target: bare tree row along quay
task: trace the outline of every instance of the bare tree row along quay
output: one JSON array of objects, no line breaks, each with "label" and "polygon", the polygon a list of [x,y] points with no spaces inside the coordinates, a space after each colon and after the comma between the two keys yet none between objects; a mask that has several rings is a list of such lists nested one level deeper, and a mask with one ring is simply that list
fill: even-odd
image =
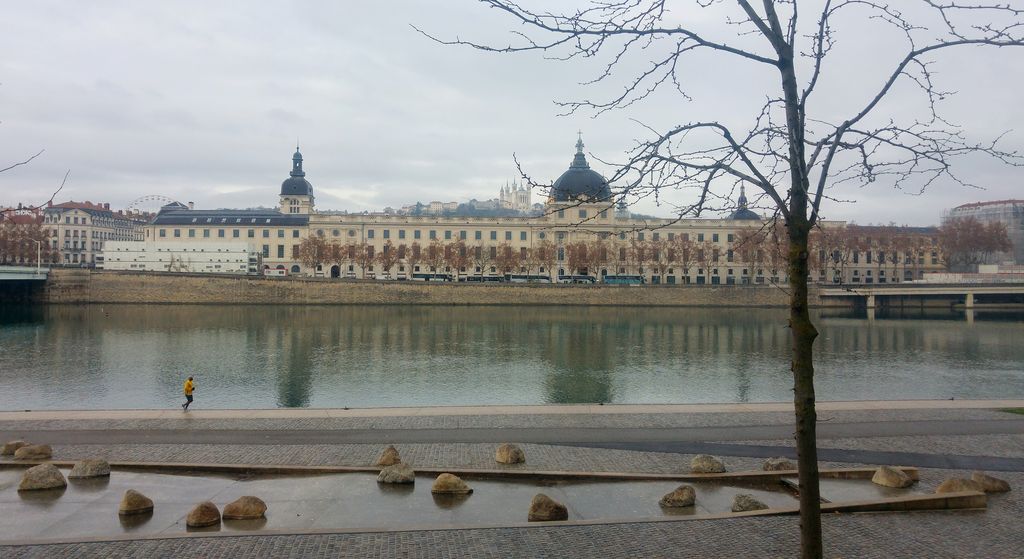
[{"label": "bare tree row along quay", "polygon": [[[679,233],[672,231],[575,233],[573,241],[560,236],[531,243],[492,242],[457,239],[422,242],[342,242],[317,233],[297,244],[300,260],[306,268],[321,271],[336,267],[358,277],[389,276],[420,272],[452,274],[455,278],[476,275],[526,274],[531,275],[579,275],[638,274],[649,278],[652,283],[739,284],[775,282],[785,279],[786,238],[777,226],[739,228],[729,233]],[[816,230],[811,237],[811,276],[821,282],[892,283],[923,278],[924,272],[960,268],[964,262],[976,264],[990,260],[999,251],[1006,250],[1005,232],[956,220],[939,228],[839,225]],[[965,229],[979,232],[971,235],[960,234]]]}]

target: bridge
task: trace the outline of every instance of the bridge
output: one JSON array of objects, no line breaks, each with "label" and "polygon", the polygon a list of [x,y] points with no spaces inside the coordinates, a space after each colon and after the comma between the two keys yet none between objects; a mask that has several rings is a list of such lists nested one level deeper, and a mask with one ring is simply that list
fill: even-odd
[{"label": "bridge", "polygon": [[873,309],[886,298],[899,297],[944,298],[951,299],[954,304],[962,302],[965,309],[974,309],[977,299],[998,299],[1000,303],[1005,302],[1007,298],[1024,300],[1024,282],[1020,283],[999,283],[973,284],[969,283],[953,284],[934,284],[918,283],[824,286],[820,288],[820,295],[823,299],[832,298],[864,298],[866,308]]},{"label": "bridge", "polygon": [[24,266],[0,266],[0,281],[4,282],[11,281],[41,281],[45,282],[48,276],[49,268],[32,267]]}]

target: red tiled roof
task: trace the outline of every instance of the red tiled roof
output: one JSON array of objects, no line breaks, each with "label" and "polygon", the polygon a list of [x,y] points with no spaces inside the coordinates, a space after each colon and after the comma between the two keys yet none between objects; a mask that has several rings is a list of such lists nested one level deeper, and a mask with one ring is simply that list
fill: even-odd
[{"label": "red tiled roof", "polygon": [[53,205],[52,207],[66,209],[82,209],[105,210],[110,211],[101,203],[95,204],[87,201],[83,202],[68,201],[63,203]]}]

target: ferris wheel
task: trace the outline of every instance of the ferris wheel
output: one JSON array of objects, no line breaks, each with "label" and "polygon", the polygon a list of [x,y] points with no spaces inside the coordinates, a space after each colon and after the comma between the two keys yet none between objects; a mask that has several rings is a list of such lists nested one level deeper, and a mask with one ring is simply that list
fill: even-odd
[{"label": "ferris wheel", "polygon": [[153,195],[147,195],[137,198],[128,204],[126,208],[129,212],[136,210],[143,212],[151,211],[154,213],[167,204],[180,203],[167,196],[155,194]]}]

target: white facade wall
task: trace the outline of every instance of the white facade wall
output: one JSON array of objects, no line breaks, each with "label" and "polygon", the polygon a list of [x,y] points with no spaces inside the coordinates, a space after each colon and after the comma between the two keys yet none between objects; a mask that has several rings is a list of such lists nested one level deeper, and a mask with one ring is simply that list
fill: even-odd
[{"label": "white facade wall", "polygon": [[98,259],[97,267],[108,270],[133,271],[152,271],[194,273],[244,274],[258,273],[260,261],[259,254],[255,247],[245,243],[160,243],[149,241],[108,241],[103,249],[102,259]]}]

